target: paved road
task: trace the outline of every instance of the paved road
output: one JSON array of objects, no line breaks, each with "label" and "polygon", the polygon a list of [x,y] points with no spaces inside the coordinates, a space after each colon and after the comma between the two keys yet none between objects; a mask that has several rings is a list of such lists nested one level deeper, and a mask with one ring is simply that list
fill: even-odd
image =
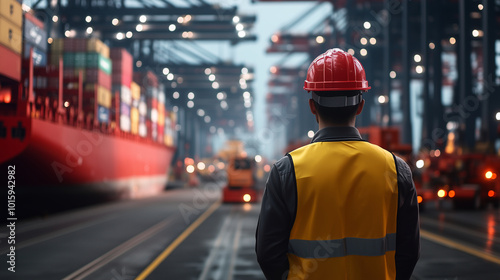
[{"label": "paved road", "polygon": [[[184,189],[170,190],[154,198],[110,203],[55,215],[42,219],[19,221],[16,225],[16,273],[8,272],[7,256],[9,249],[6,242],[7,232],[4,227],[0,232],[0,279],[101,279],[105,280],[154,279],[264,279],[256,261],[254,250],[254,233],[260,205],[256,204],[220,204],[220,185],[209,184],[197,189]],[[479,211],[454,211],[450,207],[441,209],[429,207],[422,215],[422,254],[414,274],[414,279],[500,279],[500,211],[493,209]]]}]

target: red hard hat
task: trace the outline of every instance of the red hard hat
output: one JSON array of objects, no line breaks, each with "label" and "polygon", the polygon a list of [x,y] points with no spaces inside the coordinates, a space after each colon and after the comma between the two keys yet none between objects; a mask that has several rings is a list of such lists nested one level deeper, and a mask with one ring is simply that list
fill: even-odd
[{"label": "red hard hat", "polygon": [[368,86],[364,69],[360,62],[350,54],[338,48],[328,50],[324,53],[318,56],[309,66],[306,79],[304,83],[304,89],[308,91],[348,91],[357,90],[366,91],[372,87]]}]

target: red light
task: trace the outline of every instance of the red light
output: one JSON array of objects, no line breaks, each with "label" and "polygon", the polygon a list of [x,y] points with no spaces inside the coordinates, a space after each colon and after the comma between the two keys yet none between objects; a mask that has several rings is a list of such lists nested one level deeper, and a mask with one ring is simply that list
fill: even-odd
[{"label": "red light", "polygon": [[451,198],[455,197],[456,194],[454,190],[450,190],[448,196]]},{"label": "red light", "polygon": [[488,193],[488,197],[494,197],[495,195],[495,191],[491,190],[489,190]]},{"label": "red light", "polygon": [[422,203],[423,199],[422,196],[418,195],[417,197],[417,201],[419,204]]}]

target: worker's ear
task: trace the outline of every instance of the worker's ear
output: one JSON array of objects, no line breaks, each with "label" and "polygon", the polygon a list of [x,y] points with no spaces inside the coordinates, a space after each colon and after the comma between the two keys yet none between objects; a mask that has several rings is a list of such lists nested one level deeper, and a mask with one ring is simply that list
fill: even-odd
[{"label": "worker's ear", "polygon": [[356,112],[356,115],[358,115],[362,112],[365,102],[365,101],[363,98],[359,105]]},{"label": "worker's ear", "polygon": [[309,105],[311,113],[315,115],[317,123],[319,123],[318,115],[317,110],[314,103],[313,99],[309,99]]}]

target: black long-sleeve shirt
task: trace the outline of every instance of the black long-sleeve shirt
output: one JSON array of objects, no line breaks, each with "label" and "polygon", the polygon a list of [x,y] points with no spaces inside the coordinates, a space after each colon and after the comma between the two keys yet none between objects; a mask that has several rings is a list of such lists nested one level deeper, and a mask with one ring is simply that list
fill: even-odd
[{"label": "black long-sleeve shirt", "polygon": [[[293,164],[289,156],[285,156],[274,164],[266,184],[266,189],[264,195],[256,233],[256,251],[259,264],[267,279],[286,279],[288,274],[289,266],[287,255],[289,238],[295,219],[297,207],[297,184],[294,177]],[[419,215],[416,190],[414,186],[410,169],[402,159],[395,157],[397,173],[398,191],[398,208],[397,217],[395,261],[396,267],[396,280],[410,279],[420,252]],[[358,130],[353,127],[328,127],[317,132],[311,142],[346,141],[362,140]]]}]

